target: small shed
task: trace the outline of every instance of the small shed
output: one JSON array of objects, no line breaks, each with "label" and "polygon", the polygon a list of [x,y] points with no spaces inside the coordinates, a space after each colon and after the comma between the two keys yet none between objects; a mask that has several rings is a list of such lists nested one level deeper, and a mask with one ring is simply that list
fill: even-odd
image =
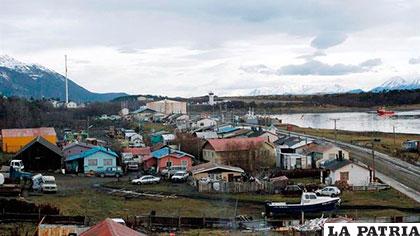
[{"label": "small shed", "polygon": [[17,159],[22,160],[26,170],[33,171],[51,171],[61,169],[62,163],[63,154],[59,147],[51,143],[46,139],[40,136],[38,136],[25,146],[17,152],[14,158]]},{"label": "small shed", "polygon": [[195,180],[199,180],[202,178],[208,178],[214,180],[221,180],[227,182],[232,182],[236,180],[241,179],[244,172],[242,168],[210,162],[194,166],[191,171],[192,175]]}]

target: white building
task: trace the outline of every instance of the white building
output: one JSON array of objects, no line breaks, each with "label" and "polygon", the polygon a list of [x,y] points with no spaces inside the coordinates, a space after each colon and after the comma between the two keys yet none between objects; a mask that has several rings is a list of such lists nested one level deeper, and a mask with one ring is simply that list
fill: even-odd
[{"label": "white building", "polygon": [[122,108],[119,113],[120,116],[127,116],[129,113],[129,109],[127,108]]},{"label": "white building", "polygon": [[76,105],[78,104],[72,101],[71,101],[67,103],[66,106],[67,108],[72,109],[79,107]]},{"label": "white building", "polygon": [[215,120],[207,118],[206,118],[199,120],[193,124],[193,128],[203,128],[212,127],[217,125],[217,122]]},{"label": "white building", "polygon": [[208,104],[212,106],[215,105],[214,97],[215,97],[214,93],[212,92],[210,92],[208,96],[209,96],[209,99]]},{"label": "white building", "polygon": [[276,155],[276,166],[286,170],[299,169],[311,169],[312,167],[311,158],[307,156],[295,153],[283,153],[280,155]]},{"label": "white building", "polygon": [[147,108],[154,110],[160,113],[162,113],[166,115],[177,113],[178,114],[187,114],[187,104],[188,103],[184,102],[169,100],[166,99],[164,100],[153,102],[149,102],[146,104]]},{"label": "white building", "polygon": [[[354,186],[368,186],[371,181],[371,172],[368,168],[363,166],[344,159],[345,160],[338,160],[330,161],[325,164],[321,167],[327,171],[321,171],[321,181],[327,184],[336,184],[337,181],[341,181],[345,182],[349,185]],[[323,180],[324,175],[327,177]]]}]

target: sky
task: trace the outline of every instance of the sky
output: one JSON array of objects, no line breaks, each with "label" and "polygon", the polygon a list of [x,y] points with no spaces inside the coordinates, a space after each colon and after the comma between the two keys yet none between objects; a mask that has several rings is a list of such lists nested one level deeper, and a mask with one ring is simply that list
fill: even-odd
[{"label": "sky", "polygon": [[241,95],[275,93],[298,93],[319,92],[333,90],[370,89],[393,77],[414,78],[420,76],[420,1],[406,0],[298,0],[294,1],[270,0],[232,0],[228,1],[188,0],[136,0],[59,0],[0,0],[1,9],[0,20],[0,54],[5,54],[25,62],[39,64],[64,74],[64,54],[68,55],[69,78],[87,89],[97,92],[125,92],[131,94],[155,94],[171,96],[200,96],[212,91],[218,95]]}]

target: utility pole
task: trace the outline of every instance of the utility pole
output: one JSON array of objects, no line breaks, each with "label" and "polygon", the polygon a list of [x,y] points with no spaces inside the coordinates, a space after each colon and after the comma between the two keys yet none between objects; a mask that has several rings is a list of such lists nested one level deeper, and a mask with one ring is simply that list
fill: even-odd
[{"label": "utility pole", "polygon": [[68,98],[68,86],[67,71],[67,55],[65,55],[65,103],[67,107],[68,101],[69,103]]},{"label": "utility pole", "polygon": [[393,125],[393,141],[395,146],[396,144],[396,135],[395,131],[396,131],[395,125]]},{"label": "utility pole", "polygon": [[338,120],[341,120],[337,118],[333,118],[335,119],[329,119],[334,121],[334,125],[335,139],[335,143],[337,143],[337,126],[336,125]]}]

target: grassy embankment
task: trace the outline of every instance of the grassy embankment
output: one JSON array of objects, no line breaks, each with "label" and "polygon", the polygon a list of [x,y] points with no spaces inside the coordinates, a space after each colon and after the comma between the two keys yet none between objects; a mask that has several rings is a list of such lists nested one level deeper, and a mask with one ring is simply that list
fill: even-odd
[{"label": "grassy embankment", "polygon": [[[154,209],[158,215],[178,216],[177,215],[187,216],[232,217],[235,211],[236,200],[238,200],[237,214],[250,215],[258,218],[264,209],[264,201],[279,201],[298,202],[300,198],[285,197],[279,194],[274,195],[249,193],[251,194],[209,194],[197,193],[192,187],[185,184],[180,184],[162,183],[157,185],[135,186],[128,184],[128,182],[110,182],[105,185],[109,186],[153,193],[157,193],[175,195],[179,196],[174,199],[133,199],[129,200],[92,189],[84,188],[73,190],[66,190],[54,195],[32,196],[28,197],[28,200],[40,204],[50,204],[61,209],[62,214],[69,215],[87,215],[95,222],[107,217],[124,217],[138,215],[147,215]],[[359,210],[341,210],[337,213],[358,217],[365,216],[387,216],[412,214],[412,213],[393,208],[419,208],[420,205],[396,191],[391,189],[386,191],[374,192],[344,192],[342,196],[342,205],[348,208],[352,206],[358,206]],[[384,209],[368,209],[373,206],[380,206]],[[360,209],[366,206],[366,210]]]},{"label": "grassy embankment", "polygon": [[[375,150],[407,161],[412,163],[416,162],[420,162],[420,153],[415,153],[403,152],[401,149],[401,145],[403,141],[415,139],[420,139],[420,135],[412,134],[405,134],[395,133],[395,143],[394,140],[394,134],[390,133],[374,132],[360,132],[337,130],[337,140],[349,143],[353,143],[361,146],[365,146],[369,142],[368,140],[376,139],[380,139],[380,142],[375,144]],[[330,129],[321,129],[305,128],[293,126],[293,131],[295,132],[322,137],[333,139],[335,138],[335,134],[334,130]],[[280,125],[279,127],[282,129],[286,129],[286,125]],[[366,146],[370,148],[370,145]]]}]

